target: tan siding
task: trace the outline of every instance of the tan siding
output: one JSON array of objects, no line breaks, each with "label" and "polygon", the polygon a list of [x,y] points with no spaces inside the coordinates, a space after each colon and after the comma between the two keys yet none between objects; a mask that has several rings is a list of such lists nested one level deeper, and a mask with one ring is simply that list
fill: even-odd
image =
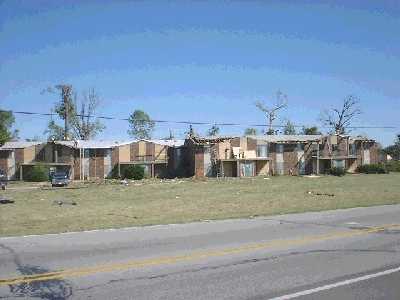
[{"label": "tan siding", "polygon": [[35,159],[35,146],[31,146],[23,149],[24,154],[24,158],[23,162],[26,163],[30,163],[34,161]]},{"label": "tan siding", "polygon": [[163,145],[155,144],[155,160],[160,160],[164,161],[167,160],[167,153],[168,147]]},{"label": "tan siding", "polygon": [[138,143],[138,156],[142,159],[146,154],[146,142],[142,141],[141,141],[139,142]]},{"label": "tan siding", "polygon": [[228,159],[232,158],[232,149],[229,141],[225,141],[218,144],[218,158],[221,159]]},{"label": "tan siding", "polygon": [[242,151],[248,150],[247,149],[248,146],[247,145],[248,139],[244,137],[242,138],[240,138],[240,147]]},{"label": "tan siding", "polygon": [[119,156],[118,161],[121,162],[129,162],[131,159],[131,152],[130,145],[119,146]]}]

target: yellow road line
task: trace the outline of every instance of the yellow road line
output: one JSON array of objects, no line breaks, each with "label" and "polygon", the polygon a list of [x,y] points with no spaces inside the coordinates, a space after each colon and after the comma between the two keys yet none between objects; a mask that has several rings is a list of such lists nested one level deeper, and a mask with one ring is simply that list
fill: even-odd
[{"label": "yellow road line", "polygon": [[79,268],[39,274],[16,277],[17,278],[0,279],[0,286],[51,280],[92,275],[100,273],[120,271],[131,269],[135,269],[153,266],[173,264],[181,262],[185,262],[214,257],[220,257],[235,254],[239,254],[253,251],[288,247],[306,245],[315,242],[319,242],[343,238],[347,238],[374,233],[395,228],[400,227],[400,224],[390,224],[368,229],[360,229],[349,231],[336,232],[328,234],[308,236],[289,240],[274,240],[262,243],[252,244],[234,248],[228,248],[220,250],[214,250],[193,252],[186,255],[153,258],[141,260],[135,260],[121,263]]}]

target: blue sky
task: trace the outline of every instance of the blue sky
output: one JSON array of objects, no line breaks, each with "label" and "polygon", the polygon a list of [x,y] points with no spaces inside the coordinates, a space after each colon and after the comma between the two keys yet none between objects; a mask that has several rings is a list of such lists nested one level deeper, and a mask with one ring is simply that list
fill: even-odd
[{"label": "blue sky", "polygon": [[[144,109],[154,119],[249,123],[265,123],[264,117],[254,106],[255,101],[273,102],[277,89],[288,95],[289,106],[281,115],[278,124],[288,119],[297,124],[319,125],[318,116],[323,109],[340,105],[346,95],[353,94],[360,98],[363,113],[353,124],[363,126],[396,126],[398,129],[358,129],[354,134],[367,134],[386,145],[393,141],[396,133],[400,131],[400,3],[395,1],[187,1],[24,1],[0,1],[0,106],[4,109],[49,112],[57,98],[50,94],[41,94],[42,89],[61,83],[71,83],[79,92],[94,87],[103,99],[98,114],[126,117],[135,109]],[[20,129],[20,137],[27,138],[42,134],[49,118],[17,116],[16,128]],[[128,124],[123,121],[106,121],[107,128],[98,139],[127,139]],[[188,126],[163,124],[156,127],[155,137],[166,137],[170,128],[181,138]],[[222,134],[242,134],[245,127],[222,127]],[[195,127],[198,132],[206,132],[207,126]]]}]

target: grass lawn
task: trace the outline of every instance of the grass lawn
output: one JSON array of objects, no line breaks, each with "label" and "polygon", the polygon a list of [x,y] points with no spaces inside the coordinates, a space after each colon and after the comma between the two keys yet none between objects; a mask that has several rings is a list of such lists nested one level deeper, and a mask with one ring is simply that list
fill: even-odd
[{"label": "grass lawn", "polygon": [[[82,189],[51,189],[45,190],[31,188],[39,185],[24,183],[11,183],[7,191],[0,191],[0,197],[16,200],[14,204],[0,204],[0,236],[52,233],[143,225],[187,222],[200,220],[221,219],[290,213],[400,203],[400,172],[387,175],[347,175],[343,177],[333,177],[329,176],[317,178],[295,177],[273,177],[267,180],[262,177],[253,178],[194,181],[189,179],[167,181],[151,180],[135,183],[125,186],[118,184],[86,184]],[[54,200],[72,200],[77,202],[77,206],[65,205],[60,206],[52,204]],[[308,191],[330,194],[335,196],[309,194]]]}]

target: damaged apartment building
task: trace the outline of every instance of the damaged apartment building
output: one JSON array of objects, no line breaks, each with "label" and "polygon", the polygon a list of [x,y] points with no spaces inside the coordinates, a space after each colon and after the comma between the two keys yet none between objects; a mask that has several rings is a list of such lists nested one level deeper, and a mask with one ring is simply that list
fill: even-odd
[{"label": "damaged apartment building", "polygon": [[379,145],[373,140],[362,137],[354,137],[338,135],[264,135],[262,136],[232,137],[189,137],[185,144],[188,155],[188,172],[190,176],[201,177],[248,177],[262,175],[303,175],[328,173],[332,167],[344,168],[349,172],[355,172],[357,167],[364,164],[379,163]]},{"label": "damaged apartment building", "polygon": [[350,172],[355,172],[358,166],[380,162],[380,147],[375,141],[364,137],[354,137],[342,135],[264,135],[262,136],[230,137],[206,137],[190,136],[185,140],[140,140],[124,142],[84,141],[20,142],[8,142],[0,148],[0,169],[6,172],[8,180],[23,180],[31,167],[38,165],[44,165],[54,171],[63,171],[70,174],[70,178],[75,180],[98,179],[123,176],[123,169],[131,165],[139,165],[144,168],[146,177],[172,178],[177,177],[249,177],[254,176],[326,174],[332,167],[343,168]]},{"label": "damaged apartment building", "polygon": [[180,166],[183,141],[147,140],[137,140],[139,141],[118,142],[96,141],[60,141],[38,142],[6,142],[0,149],[0,169],[5,172],[8,180],[24,180],[30,169],[37,165],[45,166],[51,171],[64,171],[74,180],[101,179],[121,175],[121,168],[130,165],[139,165],[144,167],[146,177],[163,177],[172,176]]}]

